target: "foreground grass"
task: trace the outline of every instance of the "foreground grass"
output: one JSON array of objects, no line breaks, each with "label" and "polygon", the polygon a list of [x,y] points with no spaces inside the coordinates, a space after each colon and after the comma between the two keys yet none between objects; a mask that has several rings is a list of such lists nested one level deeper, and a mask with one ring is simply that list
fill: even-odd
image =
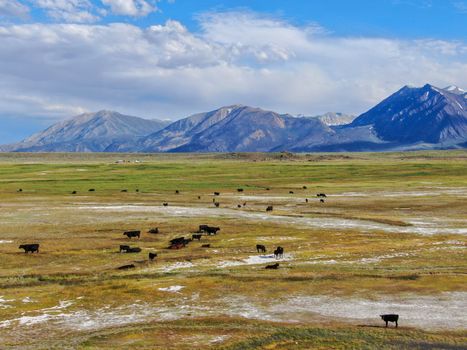
[{"label": "foreground grass", "polygon": [[[376,313],[374,320],[351,326],[333,318],[310,314],[296,315],[297,326],[284,323],[289,314],[279,312],[276,323],[238,319],[239,311],[234,307],[251,304],[258,308],[283,303],[294,297],[313,296],[372,299],[413,296],[441,296],[445,293],[465,292],[467,264],[465,257],[466,237],[458,234],[423,235],[397,232],[401,228],[411,229],[413,221],[441,223],[447,227],[464,227],[466,218],[465,193],[467,186],[467,151],[407,153],[331,155],[248,154],[212,155],[142,155],[0,154],[0,246],[0,296],[8,302],[0,303],[0,321],[51,314],[80,315],[83,311],[98,319],[99,314],[125,307],[137,316],[146,308],[168,309],[180,320],[157,323],[157,315],[132,322],[107,326],[102,329],[74,330],[72,326],[45,322],[22,326],[16,323],[0,329],[0,340],[4,346],[24,348],[66,348],[92,349],[105,348],[146,348],[175,349],[215,347],[229,349],[249,349],[408,348],[459,349],[466,344],[465,332],[427,331],[402,326],[399,330],[377,328],[381,323]],[[212,203],[214,190],[222,193],[215,198],[228,213],[264,214],[266,205],[275,205],[273,215],[283,218],[347,219],[388,225],[392,229],[384,231],[336,227],[309,227],[287,223],[218,215]],[[242,265],[243,260],[256,255],[256,243],[266,244],[270,252],[277,245],[284,246],[291,259],[282,262],[278,271],[264,271],[264,265]],[[203,223],[221,226],[221,233],[190,244],[187,248],[177,251],[166,249],[169,238],[189,236]],[[163,202],[169,202],[169,208],[210,208],[204,215],[168,215],[160,209]],[[18,244],[40,242],[41,254],[27,255],[18,250]],[[117,253],[120,243],[143,247],[143,253],[133,255]],[[143,230],[142,240],[130,242],[121,233],[128,229]],[[104,211],[91,208],[108,205],[137,207],[129,210]],[[71,301],[70,306],[55,313],[44,309],[57,307],[62,301]],[[130,263],[137,265],[135,270],[121,272],[116,267]],[[170,293],[159,290],[176,285],[184,286],[180,292]],[[319,191],[329,194],[324,205],[314,198]],[[148,251],[158,251],[157,262],[147,262]],[[145,232],[152,227],[159,227],[161,233],[153,236]],[[224,318],[201,318],[203,312]],[[243,195],[253,197],[243,200],[236,189],[243,188]],[[172,265],[181,263],[189,267],[172,269]],[[210,249],[201,248],[202,243],[212,244]],[[115,164],[119,158],[132,162]],[[246,200],[246,207],[236,208]],[[270,202],[260,199],[271,196]]]}]

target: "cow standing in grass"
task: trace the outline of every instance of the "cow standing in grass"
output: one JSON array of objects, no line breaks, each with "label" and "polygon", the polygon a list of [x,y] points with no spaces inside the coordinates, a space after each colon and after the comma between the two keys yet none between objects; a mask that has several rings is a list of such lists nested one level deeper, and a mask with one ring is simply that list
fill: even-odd
[{"label": "cow standing in grass", "polygon": [[258,244],[257,243],[256,248],[257,252],[259,253],[262,252],[260,253],[265,253],[266,251],[266,247],[264,245]]},{"label": "cow standing in grass", "polygon": [[19,249],[24,249],[25,254],[26,253],[30,253],[28,252],[35,253],[33,252],[39,253],[39,244],[23,244],[19,246]]},{"label": "cow standing in grass", "polygon": [[279,246],[278,246],[274,252],[274,255],[276,259],[283,258],[284,248]]},{"label": "cow standing in grass", "polygon": [[395,327],[397,328],[398,327],[398,323],[399,315],[397,314],[385,314],[380,316],[384,322],[385,320],[386,326],[387,328],[388,326],[388,322],[392,322],[395,323]]},{"label": "cow standing in grass", "polygon": [[127,231],[122,234],[126,236],[130,239],[133,237],[137,237],[139,240],[140,238],[141,231]]}]

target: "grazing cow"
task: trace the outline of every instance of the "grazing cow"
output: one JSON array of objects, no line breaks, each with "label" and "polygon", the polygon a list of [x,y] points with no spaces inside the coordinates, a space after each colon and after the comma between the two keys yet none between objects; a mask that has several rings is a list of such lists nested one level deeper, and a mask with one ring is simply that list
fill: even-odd
[{"label": "grazing cow", "polygon": [[77,194],[77,191],[72,191],[71,195],[72,194]]},{"label": "grazing cow", "polygon": [[130,239],[133,237],[137,237],[139,240],[141,232],[142,231],[127,231],[122,234],[125,235]]},{"label": "grazing cow", "polygon": [[267,212],[272,211],[273,211],[273,206],[268,206],[266,209]]},{"label": "grazing cow", "polygon": [[217,233],[220,229],[219,227],[214,227],[208,226],[205,231],[210,235],[216,235]]},{"label": "grazing cow", "polygon": [[281,246],[277,247],[275,251],[274,250],[274,255],[276,259],[284,257],[283,256],[284,251],[283,247],[279,247]]},{"label": "grazing cow", "polygon": [[129,191],[126,189],[122,189],[121,192],[125,192],[125,193]]},{"label": "grazing cow", "polygon": [[26,253],[30,252],[33,253],[35,252],[39,253],[39,244],[21,244],[18,249],[24,249],[25,254]]},{"label": "grazing cow", "polygon": [[239,192],[243,192],[244,191],[243,188],[238,188],[237,191]]},{"label": "grazing cow", "polygon": [[294,191],[289,191],[289,194],[294,194]]},{"label": "grazing cow", "polygon": [[204,244],[200,247],[205,248],[210,248],[210,244]]},{"label": "grazing cow", "polygon": [[307,198],[305,199],[306,203],[308,203],[308,199]]},{"label": "grazing cow", "polygon": [[247,203],[245,201],[243,204],[243,207],[245,207]]},{"label": "grazing cow", "polygon": [[157,228],[151,228],[148,232],[148,233],[153,234],[157,234],[159,233],[159,229]]},{"label": "grazing cow", "polygon": [[92,188],[87,191],[91,192],[95,192],[95,189]]},{"label": "grazing cow", "polygon": [[396,328],[398,327],[398,323],[399,315],[397,314],[385,314],[380,316],[384,322],[385,320],[386,326],[387,328],[388,326],[388,322],[394,322]]},{"label": "grazing cow", "polygon": [[319,193],[315,196],[320,197],[326,197],[326,194],[322,193]]},{"label": "grazing cow", "polygon": [[202,235],[200,234],[193,234],[192,236],[192,240],[196,240],[195,239],[199,241],[201,239]]},{"label": "grazing cow", "polygon": [[201,196],[198,196],[198,199],[201,199]]},{"label": "grazing cow", "polygon": [[216,196],[219,196],[220,194],[220,192],[214,192],[215,197]]},{"label": "grazing cow", "polygon": [[271,189],[267,187],[266,190],[269,191]]},{"label": "grazing cow", "polygon": [[217,206],[217,209],[220,205],[220,203],[219,202],[215,202],[214,204],[216,208]]},{"label": "grazing cow", "polygon": [[241,208],[242,207],[239,203],[237,206],[237,208]]},{"label": "grazing cow", "polygon": [[149,260],[153,261],[157,256],[157,253],[149,252]]},{"label": "grazing cow", "polygon": [[256,249],[258,253],[260,252],[265,253],[266,251],[266,247],[264,245],[258,244],[256,245]]},{"label": "grazing cow", "polygon": [[23,190],[21,188],[16,191],[18,192],[22,192]]},{"label": "grazing cow", "polygon": [[138,247],[130,247],[127,251],[126,249],[126,253],[138,253],[142,251],[142,249]]},{"label": "grazing cow", "polygon": [[135,192],[139,192],[139,189],[136,189]]},{"label": "grazing cow", "polygon": [[177,191],[176,189],[175,194],[179,194],[180,193],[178,189]]},{"label": "grazing cow", "polygon": [[128,245],[120,245],[120,249],[119,251],[120,253],[125,252],[127,252],[130,248],[130,246]]},{"label": "grazing cow", "polygon": [[133,264],[127,264],[129,265],[125,265],[118,267],[118,270],[126,270],[135,268],[135,265]]},{"label": "grazing cow", "polygon": [[199,231],[200,233],[205,232],[209,234],[209,235],[213,234],[217,234],[217,230],[218,232],[220,229],[219,227],[215,227],[207,225],[199,225]]},{"label": "grazing cow", "polygon": [[191,239],[186,239],[183,237],[180,237],[170,240],[170,244],[169,249],[179,249],[185,247],[190,241],[191,243]]},{"label": "grazing cow", "polygon": [[325,203],[325,200],[321,198],[320,201],[320,203]]},{"label": "grazing cow", "polygon": [[264,268],[266,269],[278,269],[279,265],[279,263],[274,263],[276,264],[268,265]]},{"label": "grazing cow", "polygon": [[307,189],[307,186],[303,186],[303,189]]},{"label": "grazing cow", "polygon": [[168,203],[166,202],[162,204],[164,205],[163,206],[167,207],[168,205]]}]

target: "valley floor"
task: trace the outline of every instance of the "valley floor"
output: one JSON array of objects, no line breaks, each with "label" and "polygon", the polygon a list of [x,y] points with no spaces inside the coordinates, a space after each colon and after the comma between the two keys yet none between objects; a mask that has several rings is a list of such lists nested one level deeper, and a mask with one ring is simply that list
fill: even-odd
[{"label": "valley floor", "polygon": [[[467,347],[467,258],[467,151],[371,154],[208,154],[204,155],[56,154],[0,154],[0,344],[6,349],[262,349],[463,349]],[[178,250],[168,249],[169,239],[194,235],[201,223],[222,228],[217,235],[205,236]],[[385,328],[379,314],[399,313],[399,328]],[[40,254],[24,254],[17,246],[27,243],[40,243]],[[143,248],[141,254],[118,253],[120,244]],[[142,230],[141,239],[129,239],[122,235],[124,230]],[[285,247],[284,257],[278,260],[271,254],[277,246]],[[136,268],[122,272],[117,267],[133,263]],[[266,245],[267,253],[257,253],[256,244]],[[265,270],[266,265],[279,262],[278,270]],[[158,252],[156,261],[148,261],[148,252]],[[315,194],[327,193],[323,204]],[[159,234],[146,233],[157,226]],[[265,212],[268,205],[273,205],[273,212]]]}]

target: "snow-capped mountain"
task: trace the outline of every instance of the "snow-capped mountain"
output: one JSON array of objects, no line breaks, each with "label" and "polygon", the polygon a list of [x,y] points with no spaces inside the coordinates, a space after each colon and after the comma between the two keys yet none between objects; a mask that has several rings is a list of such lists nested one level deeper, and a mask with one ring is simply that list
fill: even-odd
[{"label": "snow-capped mountain", "polygon": [[104,111],[84,114],[54,125],[42,132],[36,134],[17,144],[0,147],[0,151],[57,152],[254,152],[291,151],[301,152],[320,151],[367,151],[461,148],[467,147],[467,92],[453,85],[443,89],[428,84],[420,88],[406,86],[356,118],[340,113],[330,113],[314,117],[299,117],[242,105],[233,105],[219,108],[209,112],[199,113],[171,123],[126,116],[116,112]]},{"label": "snow-capped mountain", "polygon": [[352,122],[351,127],[372,125],[376,133],[382,140],[406,144],[417,143],[440,144],[457,144],[467,140],[467,105],[466,94],[456,87],[450,87],[446,89],[441,89],[428,84],[420,88],[406,86],[401,89],[365,113],[361,115]]}]

